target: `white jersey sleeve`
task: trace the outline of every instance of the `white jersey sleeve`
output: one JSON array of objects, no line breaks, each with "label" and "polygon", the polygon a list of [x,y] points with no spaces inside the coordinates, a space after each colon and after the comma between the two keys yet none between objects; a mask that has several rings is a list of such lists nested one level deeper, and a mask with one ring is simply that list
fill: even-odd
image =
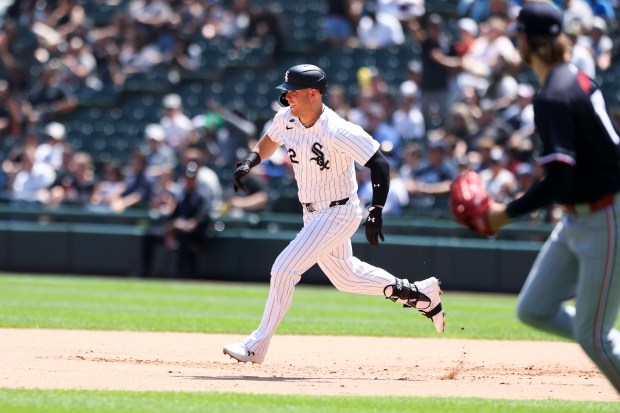
[{"label": "white jersey sleeve", "polygon": [[288,112],[288,108],[283,107],[275,114],[272,122],[266,132],[266,136],[267,134],[271,140],[281,145],[285,143],[282,138],[282,130],[284,126],[285,118]]},{"label": "white jersey sleeve", "polygon": [[374,154],[379,148],[379,143],[375,140],[362,128],[358,125],[354,124],[343,119],[340,126],[334,131],[333,136],[334,143],[340,151],[347,154],[359,164],[364,165]]}]

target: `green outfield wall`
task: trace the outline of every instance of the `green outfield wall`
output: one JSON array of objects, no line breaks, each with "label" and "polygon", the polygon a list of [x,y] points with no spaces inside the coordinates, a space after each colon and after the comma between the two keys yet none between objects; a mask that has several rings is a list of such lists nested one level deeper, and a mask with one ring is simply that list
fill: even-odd
[{"label": "green outfield wall", "polygon": [[[484,239],[386,233],[386,242],[375,248],[368,246],[361,229],[353,238],[354,253],[358,258],[388,270],[398,277],[418,280],[432,275],[441,279],[445,289],[473,291],[518,292],[542,244],[539,240]],[[93,224],[54,222],[45,224],[33,222],[0,222],[0,271],[127,276],[136,276],[141,272],[140,256],[145,226],[104,223]],[[229,226],[222,231],[212,231],[207,242],[199,253],[199,279],[261,282],[268,282],[270,268],[277,255],[298,232],[291,229],[234,228]],[[158,247],[155,255],[154,276],[160,278],[187,278],[174,272],[175,253]],[[318,267],[314,266],[302,278],[303,283],[321,284],[329,282]]]}]

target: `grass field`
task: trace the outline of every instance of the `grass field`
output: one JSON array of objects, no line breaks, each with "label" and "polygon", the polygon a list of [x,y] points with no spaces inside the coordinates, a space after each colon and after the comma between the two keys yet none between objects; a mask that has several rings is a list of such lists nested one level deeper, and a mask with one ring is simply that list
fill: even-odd
[{"label": "grass field", "polygon": [[[192,332],[245,334],[255,328],[260,319],[267,294],[267,285],[246,285],[226,283],[152,281],[86,277],[68,277],[0,274],[0,327]],[[368,412],[436,411],[453,412],[618,412],[618,403],[549,401],[510,401],[506,400],[336,397],[288,396],[210,393],[131,392],[25,390],[0,389],[0,412],[227,412],[250,411],[317,412],[330,411],[363,413]],[[278,330],[278,334],[314,334],[424,337],[432,335],[430,330],[412,324],[400,306],[389,302],[382,302],[381,298],[343,294],[330,287],[310,287],[301,285],[296,292],[293,307]],[[520,325],[514,314],[516,297],[511,295],[470,294],[446,292],[444,301],[449,313],[449,328],[444,335],[449,338],[474,338],[525,340],[553,340],[557,338]]]}]

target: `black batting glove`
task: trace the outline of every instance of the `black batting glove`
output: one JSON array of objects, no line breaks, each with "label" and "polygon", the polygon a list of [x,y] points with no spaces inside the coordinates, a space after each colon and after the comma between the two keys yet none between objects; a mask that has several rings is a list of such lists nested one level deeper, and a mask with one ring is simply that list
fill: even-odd
[{"label": "black batting glove", "polygon": [[235,192],[238,192],[238,190],[245,191],[248,189],[242,181],[241,178],[248,174],[250,170],[250,166],[245,162],[243,163],[239,163],[233,175],[233,187]]},{"label": "black batting glove", "polygon": [[382,231],[382,208],[372,206],[368,209],[369,213],[366,219],[365,226],[365,231],[366,237],[371,246],[379,246],[379,238],[384,242],[384,237]]}]

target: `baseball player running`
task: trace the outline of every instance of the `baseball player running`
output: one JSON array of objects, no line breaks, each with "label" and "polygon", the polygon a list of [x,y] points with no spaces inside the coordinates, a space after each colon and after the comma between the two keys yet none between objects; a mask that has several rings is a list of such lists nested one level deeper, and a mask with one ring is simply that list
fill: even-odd
[{"label": "baseball player running", "polygon": [[[531,66],[541,86],[534,102],[535,123],[544,148],[539,159],[545,169],[545,176],[522,196],[506,205],[494,204],[486,215],[492,232],[508,223],[511,219],[555,202],[565,206],[567,213],[554,229],[535,261],[519,296],[517,312],[521,321],[535,327],[576,340],[620,393],[620,332],[614,328],[620,304],[620,199],[620,137],[612,124],[600,89],[588,76],[569,63],[570,41],[562,31],[563,13],[548,2],[528,2],[521,10],[517,18],[518,46],[525,63]],[[575,306],[564,305],[564,301],[575,296]]]},{"label": "baseball player running", "polygon": [[280,100],[283,106],[274,117],[272,125],[235,172],[233,178],[235,190],[244,190],[243,177],[255,166],[272,155],[281,144],[287,148],[298,185],[298,196],[303,208],[303,228],[279,255],[271,269],[270,289],[260,326],[243,341],[225,346],[222,352],[241,362],[263,363],[271,338],[291,305],[294,289],[304,273],[316,262],[338,290],[358,294],[383,295],[395,302],[402,302],[405,307],[416,308],[433,322],[438,332],[443,332],[445,323],[440,296],[441,292],[438,280],[434,277],[415,282],[397,278],[386,271],[361,261],[352,255],[351,237],[359,226],[362,214],[358,198],[354,167],[355,162],[370,168],[373,187],[373,199],[365,224],[366,239],[375,247],[384,238],[382,232],[382,211],[389,189],[389,163],[378,149],[380,145],[360,127],[344,120],[321,102],[328,86],[324,70],[314,65],[302,64],[291,68],[285,73],[284,82],[278,88],[283,90]]}]

